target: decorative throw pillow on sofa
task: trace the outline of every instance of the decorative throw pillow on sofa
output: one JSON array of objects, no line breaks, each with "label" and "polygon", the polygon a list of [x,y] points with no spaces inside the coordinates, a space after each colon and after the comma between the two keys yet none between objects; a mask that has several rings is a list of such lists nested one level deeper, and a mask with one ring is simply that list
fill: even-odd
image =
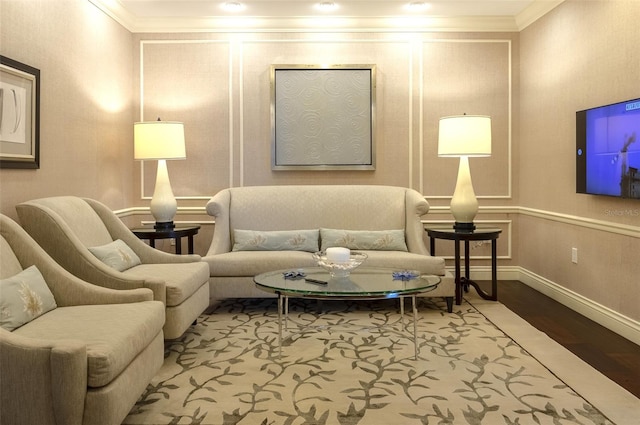
[{"label": "decorative throw pillow on sofa", "polygon": [[302,230],[280,231],[264,231],[244,230],[234,229],[234,240],[233,251],[301,251],[316,252],[319,248],[319,230]]},{"label": "decorative throw pillow on sofa", "polygon": [[330,247],[342,247],[352,249],[371,250],[408,251],[405,240],[405,235],[404,230],[387,230],[377,231],[332,229],[320,228],[321,244],[321,249],[325,250]]},{"label": "decorative throw pillow on sofa", "polygon": [[101,246],[88,248],[98,259],[107,265],[121,272],[137,265],[141,264],[141,260],[129,246],[122,240],[118,239],[110,243]]},{"label": "decorative throw pillow on sofa", "polygon": [[56,308],[57,305],[53,296],[42,275],[36,266],[31,266],[16,275],[6,279],[0,280],[0,326],[5,329],[11,331],[29,322],[47,312]]}]

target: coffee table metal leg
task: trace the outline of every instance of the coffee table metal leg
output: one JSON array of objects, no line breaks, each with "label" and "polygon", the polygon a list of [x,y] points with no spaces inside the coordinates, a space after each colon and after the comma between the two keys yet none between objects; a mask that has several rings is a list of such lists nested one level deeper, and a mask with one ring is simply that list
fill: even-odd
[{"label": "coffee table metal leg", "polygon": [[416,295],[412,295],[411,298],[412,298],[413,316],[413,327],[414,349],[414,357],[416,361],[418,358],[417,331],[417,325],[418,315],[416,303]]},{"label": "coffee table metal leg", "polygon": [[[288,312],[289,308],[288,301],[288,297],[279,292],[278,293],[278,356],[280,360],[282,356],[283,328],[283,319],[285,323],[284,328],[288,330]],[[413,315],[413,330],[414,352],[414,359],[417,361],[418,357],[417,326],[418,317],[417,302],[416,295],[411,295]],[[404,323],[404,316],[405,312],[404,307],[404,297],[399,297],[400,304],[401,324],[401,333],[406,331]]]},{"label": "coffee table metal leg", "polygon": [[283,301],[283,297],[281,293],[278,293],[278,355],[281,360],[282,350],[282,319]]},{"label": "coffee table metal leg", "polygon": [[288,296],[284,296],[284,304],[285,322],[285,330],[289,331],[288,330],[288,319],[289,307]]}]

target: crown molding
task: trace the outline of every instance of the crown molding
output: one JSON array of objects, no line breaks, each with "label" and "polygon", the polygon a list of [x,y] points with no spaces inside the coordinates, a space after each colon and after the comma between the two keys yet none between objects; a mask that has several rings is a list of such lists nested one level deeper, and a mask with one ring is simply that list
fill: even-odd
[{"label": "crown molding", "polygon": [[515,20],[518,31],[521,31],[545,15],[565,1],[565,0],[537,0],[515,17]]},{"label": "crown molding", "polygon": [[136,17],[125,9],[118,0],[90,0],[88,1],[102,11],[121,25],[126,29],[133,33],[132,28],[134,28],[136,23]]},{"label": "crown molding", "polygon": [[517,32],[529,25],[565,0],[537,0],[517,16],[466,16],[452,17],[438,16],[404,17],[381,16],[377,17],[335,17],[319,18],[315,16],[305,16],[278,18],[254,16],[234,18],[224,17],[182,17],[140,18],[127,11],[118,0],[88,0],[94,5],[132,33],[172,33],[217,32],[233,33],[248,32],[303,32],[307,33],[320,32],[417,32]]},{"label": "crown molding", "polygon": [[[182,33],[215,32],[236,33],[259,32],[303,32],[307,33],[320,32],[407,32],[511,32],[518,31],[515,19],[511,17],[424,17],[416,18],[394,17],[355,18],[347,17],[322,18],[312,17],[264,18],[263,17],[223,18],[214,17],[204,18],[139,18],[131,20],[127,17],[120,19],[116,12],[111,10],[107,13],[132,33]],[[96,3],[100,0],[90,0]]]}]

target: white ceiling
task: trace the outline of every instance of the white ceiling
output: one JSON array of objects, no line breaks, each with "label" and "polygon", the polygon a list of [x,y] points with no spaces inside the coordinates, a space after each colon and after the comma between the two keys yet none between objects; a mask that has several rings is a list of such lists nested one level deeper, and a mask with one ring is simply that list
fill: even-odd
[{"label": "white ceiling", "polygon": [[244,31],[259,30],[282,31],[314,28],[320,31],[366,30],[407,31],[519,31],[564,1],[558,0],[417,0],[428,4],[428,9],[421,11],[411,11],[407,6],[412,0],[330,0],[338,7],[332,11],[320,11],[315,7],[320,0],[232,0],[243,4],[243,11],[228,11],[223,8],[224,0],[89,0],[133,32]]}]

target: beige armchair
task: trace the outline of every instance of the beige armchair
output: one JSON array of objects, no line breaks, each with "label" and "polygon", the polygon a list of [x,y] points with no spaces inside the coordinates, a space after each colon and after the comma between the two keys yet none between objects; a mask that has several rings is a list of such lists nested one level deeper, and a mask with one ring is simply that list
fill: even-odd
[{"label": "beige armchair", "polygon": [[[120,424],[163,363],[164,351],[163,325],[165,316],[163,303],[154,300],[151,290],[143,288],[121,291],[102,288],[80,280],[62,268],[16,223],[7,217],[0,215],[0,278],[3,282],[0,294],[3,315],[0,330],[0,424],[34,425]],[[54,308],[11,330],[5,329],[7,318],[22,310],[22,303],[12,310],[6,306],[11,292],[5,282],[35,265],[44,281],[39,287],[55,300]]]},{"label": "beige armchair", "polygon": [[[110,209],[98,201],[70,196],[60,196],[29,201],[16,206],[20,222],[27,232],[62,266],[81,279],[99,286],[115,289],[151,288],[155,300],[162,301],[166,307],[165,339],[179,338],[209,305],[209,266],[197,255],[177,255],[163,252],[152,248],[137,238]],[[139,259],[140,263],[122,271],[118,271],[97,258],[89,249],[103,246],[118,240],[123,241]]]}]

